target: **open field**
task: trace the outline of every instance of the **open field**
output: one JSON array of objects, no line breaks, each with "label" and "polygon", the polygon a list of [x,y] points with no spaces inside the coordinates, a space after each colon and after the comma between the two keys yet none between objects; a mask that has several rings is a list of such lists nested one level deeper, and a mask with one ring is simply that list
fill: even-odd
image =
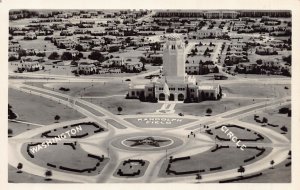
[{"label": "open field", "polygon": [[40,36],[35,40],[18,40],[21,46],[21,48],[26,49],[35,49],[43,52],[44,51],[48,51],[53,52],[51,51],[56,51],[59,49],[55,46],[49,41],[44,40],[45,37],[44,36]]},{"label": "open field", "polygon": [[9,89],[9,104],[12,106],[13,110],[18,116],[17,120],[25,121],[40,124],[51,124],[55,122],[54,118],[55,114],[60,116],[60,121],[66,121],[74,119],[84,118],[84,116],[76,111],[70,108],[51,100],[38,96],[18,91],[13,89]]}]

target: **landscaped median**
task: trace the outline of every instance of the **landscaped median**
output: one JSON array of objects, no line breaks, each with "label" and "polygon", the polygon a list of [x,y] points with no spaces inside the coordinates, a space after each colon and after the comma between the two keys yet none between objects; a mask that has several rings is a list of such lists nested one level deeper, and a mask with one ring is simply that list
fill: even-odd
[{"label": "landscaped median", "polygon": [[[48,130],[39,135],[36,136],[36,138],[55,138],[63,134],[68,132],[68,131],[72,134],[68,136],[71,138],[76,139],[85,138],[95,134],[107,131],[107,129],[94,122],[80,122],[82,123],[77,123],[67,126],[65,126],[51,130]],[[71,130],[76,130],[76,133],[74,134],[71,133],[73,131]]]},{"label": "landscaped median", "polygon": [[151,116],[152,117],[145,117],[129,118],[125,118],[125,120],[137,126],[137,127],[146,128],[174,128],[196,121],[195,119],[178,118],[174,117],[158,117],[160,116],[155,117]]},{"label": "landscaped median", "polygon": [[125,161],[121,162],[117,169],[114,173],[113,175],[116,177],[129,178],[137,178],[143,176],[149,164],[149,161],[141,159],[130,159],[126,160],[123,160]]},{"label": "landscaped median", "polygon": [[240,147],[221,146],[215,145],[217,146],[205,152],[197,154],[189,155],[178,157],[173,156],[168,159],[164,161],[159,173],[159,177],[177,177],[184,176],[195,175],[199,173],[204,174],[214,173],[228,170],[236,168],[242,165],[247,165],[251,163],[256,162],[260,159],[267,155],[271,152],[272,148],[248,147],[243,151],[240,150]]}]

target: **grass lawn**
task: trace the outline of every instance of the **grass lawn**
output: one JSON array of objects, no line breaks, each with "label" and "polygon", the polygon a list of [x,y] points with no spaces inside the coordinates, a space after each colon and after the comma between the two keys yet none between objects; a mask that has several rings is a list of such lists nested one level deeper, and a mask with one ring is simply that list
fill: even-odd
[{"label": "grass lawn", "polygon": [[[223,93],[226,93],[226,97],[243,97],[264,98],[276,98],[280,97],[289,96],[291,95],[290,85],[284,84],[286,85],[280,84],[265,84],[255,83],[255,86],[251,83],[235,83],[231,84],[222,84],[222,87]],[[289,87],[289,89],[284,89],[285,86]]]},{"label": "grass lawn", "polygon": [[141,102],[140,100],[134,99],[125,99],[125,94],[123,98],[123,96],[117,96],[105,98],[97,99],[88,99],[90,98],[85,99],[85,100],[100,106],[115,114],[119,114],[118,109],[117,109],[119,106],[122,107],[122,112],[119,113],[123,115],[139,114],[148,113],[152,113],[154,112],[161,107],[162,103],[157,103]]},{"label": "grass lawn", "polygon": [[291,77],[289,77],[281,75],[270,75],[254,74],[240,74],[236,73],[236,76],[240,78],[256,78],[256,79],[258,78],[263,79],[278,78],[286,79],[287,78],[291,79]]},{"label": "grass lawn", "polygon": [[[128,164],[123,165],[124,161],[120,163],[120,164],[116,170],[113,175],[116,177],[125,178],[137,178],[143,176],[149,164],[149,161],[144,160],[145,162],[144,166],[141,166],[141,164],[134,162],[130,163],[132,164],[126,163]],[[140,170],[140,174],[138,175],[127,177],[129,176],[121,176],[117,174],[118,172],[118,170],[120,170],[125,174],[130,174],[138,171],[139,170]]]},{"label": "grass lawn", "polygon": [[[274,127],[267,125],[263,126],[273,130],[274,130],[279,133],[280,133],[284,132],[280,129],[282,126],[286,126],[288,130],[286,134],[283,134],[289,139],[291,139],[291,117],[288,117],[287,114],[279,114],[278,112],[279,108],[274,108],[276,109],[268,109],[261,113],[257,113],[258,117],[259,115],[259,120],[262,120],[263,117],[265,117],[268,119],[268,123],[275,125],[278,125],[278,127]],[[242,121],[259,125],[263,124],[261,123],[257,123],[254,119],[254,114],[251,115],[244,118],[240,119]],[[285,107],[291,107],[289,106],[282,106]]]},{"label": "grass lawn", "polygon": [[183,113],[187,115],[204,116],[206,115],[206,110],[209,108],[213,109],[212,110],[212,114],[210,115],[215,115],[234,109],[244,106],[251,105],[251,104],[260,102],[262,100],[255,100],[254,103],[252,99],[241,99],[237,100],[233,99],[225,99],[225,98],[218,101],[206,101],[198,103],[196,103],[176,104],[175,109],[176,113]]},{"label": "grass lawn", "polygon": [[17,172],[18,170],[14,167],[10,165],[8,165],[8,183],[74,183],[72,182],[62,181],[53,179],[51,180],[45,180],[45,177],[43,177],[31,174],[26,172],[18,173]]},{"label": "grass lawn", "polygon": [[[32,82],[27,84],[39,87],[47,88],[55,91],[73,96],[94,97],[98,97],[100,98],[82,98],[87,101],[105,108],[106,109],[115,114],[119,114],[117,109],[120,105],[123,109],[122,114],[135,114],[150,113],[154,112],[161,107],[162,103],[156,103],[142,102],[136,99],[125,99],[126,94],[128,89],[128,85],[124,82],[125,83],[87,83],[81,82],[77,83],[34,83]],[[58,90],[61,87],[68,88],[71,90],[66,92]],[[101,97],[102,96],[112,96],[110,97]]]},{"label": "grass lawn", "polygon": [[[95,167],[99,162],[96,158],[87,157],[88,153],[83,150],[80,146],[76,145],[75,151],[71,146],[67,145],[63,145],[61,142],[56,145],[51,145],[34,153],[33,152],[34,158],[30,157],[27,152],[27,142],[22,147],[21,151],[25,158],[30,161],[42,167],[63,172],[85,175],[97,175],[103,170],[104,166],[108,163],[109,159],[104,157],[104,161],[100,163],[96,170],[90,173],[86,172],[80,173],[59,169],[59,166],[62,166],[74,169],[78,169],[80,170]],[[56,165],[56,168],[47,166],[47,162],[51,164]],[[100,154],[96,156],[101,156]]]},{"label": "grass lawn", "polygon": [[[27,83],[27,84],[39,87],[43,87],[47,89],[50,89],[55,91],[73,96],[103,96],[120,95],[124,95],[125,98],[125,96],[129,87],[127,83],[118,83],[98,82],[76,82],[70,83],[66,82],[62,83],[50,83],[52,82],[46,83],[42,83],[38,82],[36,83],[30,82],[32,83]],[[64,91],[58,90],[62,87],[71,89],[68,91]]]},{"label": "grass lawn", "polygon": [[13,110],[18,116],[17,120],[25,121],[39,124],[43,124],[47,125],[55,122],[54,118],[55,114],[60,116],[60,122],[65,121],[82,118],[86,117],[74,110],[70,108],[51,100],[38,96],[18,91],[13,89],[9,89],[8,95],[9,97],[8,101],[11,106]]},{"label": "grass lawn", "polygon": [[135,125],[138,127],[147,128],[174,128],[194,121],[196,120],[191,119],[173,118],[166,118],[156,117],[158,118],[152,117],[149,117],[145,118],[128,118],[124,119]]},{"label": "grass lawn", "polygon": [[271,169],[264,170],[262,171],[263,175],[254,178],[237,181],[234,183],[291,183],[291,166],[285,166],[286,164],[291,162],[291,160],[287,159],[285,161],[275,166],[274,165],[274,169],[269,168]]},{"label": "grass lawn", "polygon": [[[102,127],[95,123],[94,124],[98,126],[99,127],[97,127],[92,124],[84,123],[86,124],[82,124],[73,126],[66,126],[59,128],[51,130],[50,131],[50,132],[46,134],[50,136],[49,137],[43,136],[45,139],[46,138],[52,138],[52,136],[58,136],[62,134],[62,133],[66,133],[66,131],[68,131],[72,129],[77,129],[75,128],[81,126],[82,130],[75,130],[77,131],[75,135],[72,135],[71,136],[72,139],[72,136],[81,136],[87,134],[89,134],[83,137],[84,138],[85,138],[92,135],[96,133],[98,133],[94,131],[96,131],[100,129],[104,129],[99,132],[104,132],[105,130],[106,129]],[[38,139],[40,137],[42,137],[41,135],[38,135]]]},{"label": "grass lawn", "polygon": [[12,137],[16,135],[20,134],[28,130],[34,129],[38,127],[41,127],[39,126],[29,124],[19,123],[11,121],[8,121],[8,129],[12,129],[13,133],[10,136]]},{"label": "grass lawn", "polygon": [[[229,125],[228,129],[239,139],[254,139],[258,138],[257,134],[259,134],[258,132],[250,130],[251,129],[242,129],[234,127],[230,127]],[[230,139],[222,130],[221,128],[216,129],[215,127],[211,132],[212,132],[214,137],[211,139],[215,139],[215,135],[216,137],[217,135],[221,138],[228,139]],[[271,142],[268,138],[262,135],[264,138],[264,140],[260,140],[254,142],[257,142],[262,143]],[[225,142],[230,142],[234,143],[231,141],[227,141]],[[220,141],[223,142],[225,141]]]},{"label": "grass lawn", "polygon": [[[197,170],[205,169],[205,172],[200,173],[202,174],[213,173],[227,170],[237,168],[242,165],[243,166],[257,161],[265,156],[271,152],[271,148],[266,148],[266,150],[260,157],[245,163],[244,164],[244,160],[256,155],[260,151],[253,149],[246,149],[243,151],[235,147],[228,148],[222,148],[214,152],[212,152],[209,150],[203,153],[192,155],[189,160],[178,161],[171,164],[171,170],[174,170],[178,172]],[[170,175],[166,175],[166,170],[169,160],[165,160],[163,164],[159,173],[159,177],[173,177],[176,176],[172,174]],[[210,168],[220,167],[221,165],[222,169],[214,171],[210,171],[209,172]],[[185,174],[188,175],[196,175],[194,174]],[[188,156],[190,155],[185,155]]]}]

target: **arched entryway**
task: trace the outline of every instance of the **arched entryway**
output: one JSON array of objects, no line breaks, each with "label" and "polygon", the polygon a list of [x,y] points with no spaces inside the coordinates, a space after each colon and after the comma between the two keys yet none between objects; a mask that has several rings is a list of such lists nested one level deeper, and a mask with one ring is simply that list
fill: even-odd
[{"label": "arched entryway", "polygon": [[183,94],[179,94],[178,97],[178,101],[183,101],[184,99],[184,95]]},{"label": "arched entryway", "polygon": [[159,95],[159,99],[160,101],[164,101],[165,99],[165,94],[164,93],[160,93]]},{"label": "arched entryway", "polygon": [[174,98],[174,94],[170,94],[169,101],[174,101],[175,97]]}]

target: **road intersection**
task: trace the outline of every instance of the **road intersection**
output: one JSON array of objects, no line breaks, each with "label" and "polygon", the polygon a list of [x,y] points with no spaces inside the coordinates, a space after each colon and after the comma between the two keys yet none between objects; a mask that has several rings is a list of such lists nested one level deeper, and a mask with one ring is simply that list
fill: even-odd
[{"label": "road intersection", "polygon": [[[271,143],[249,143],[252,145],[268,147],[272,147],[272,151],[266,156],[251,164],[245,166],[246,170],[245,175],[252,174],[269,168],[270,164],[270,160],[274,160],[275,164],[279,164],[286,159],[290,148],[290,140],[273,130],[265,128],[260,126],[239,121],[240,118],[256,113],[260,112],[267,108],[275,108],[284,105],[290,104],[291,98],[289,97],[265,99],[261,102],[231,110],[212,116],[200,116],[185,115],[184,118],[195,120],[186,124],[171,128],[145,128],[137,126],[126,120],[128,118],[143,118],[147,117],[170,118],[182,118],[174,112],[176,102],[165,102],[160,109],[153,113],[149,113],[140,115],[115,115],[104,108],[84,100],[78,97],[74,97],[44,88],[29,85],[24,83],[31,82],[68,82],[72,83],[81,82],[101,82],[120,81],[120,78],[81,78],[51,75],[51,80],[45,79],[36,79],[47,76],[38,74],[27,75],[25,74],[12,74],[11,76],[25,78],[10,79],[9,88],[10,88],[56,101],[74,109],[86,116],[86,118],[47,125],[24,132],[9,139],[9,164],[15,166],[20,162],[24,164],[23,170],[29,173],[40,176],[44,176],[46,168],[37,165],[27,160],[21,152],[22,145],[27,142],[37,142],[42,139],[34,139],[33,137],[46,131],[59,128],[68,125],[88,121],[95,122],[109,130],[83,139],[78,139],[78,143],[87,153],[100,154],[106,153],[110,160],[100,174],[95,176],[90,176],[78,175],[57,171],[53,171],[53,179],[75,182],[84,182],[88,183],[103,182],[110,182],[114,183],[127,182],[157,182],[161,183],[166,182],[195,182],[194,176],[173,177],[163,178],[157,176],[165,159],[172,155],[173,157],[197,154],[207,151],[215,146],[215,141],[200,131],[204,123],[207,123],[208,130],[224,124],[236,124],[252,130],[257,131],[271,140]],[[175,136],[183,140],[184,144],[166,151],[129,151],[112,146],[112,141],[117,137],[140,133],[166,134]],[[138,178],[120,178],[113,175],[121,161],[130,158],[147,159],[150,163],[144,175]],[[202,182],[209,182],[232,178],[239,176],[235,169],[202,175]],[[241,79],[234,80],[219,81],[226,84],[238,82],[251,82],[269,84],[290,84],[290,80],[278,79],[270,79],[262,81],[258,79]],[[112,119],[126,127],[126,129],[120,129],[107,122],[106,119]],[[192,141],[186,137],[191,131],[197,134],[196,140]],[[133,82],[146,75],[132,77]],[[92,113],[88,107],[101,114]]]}]

